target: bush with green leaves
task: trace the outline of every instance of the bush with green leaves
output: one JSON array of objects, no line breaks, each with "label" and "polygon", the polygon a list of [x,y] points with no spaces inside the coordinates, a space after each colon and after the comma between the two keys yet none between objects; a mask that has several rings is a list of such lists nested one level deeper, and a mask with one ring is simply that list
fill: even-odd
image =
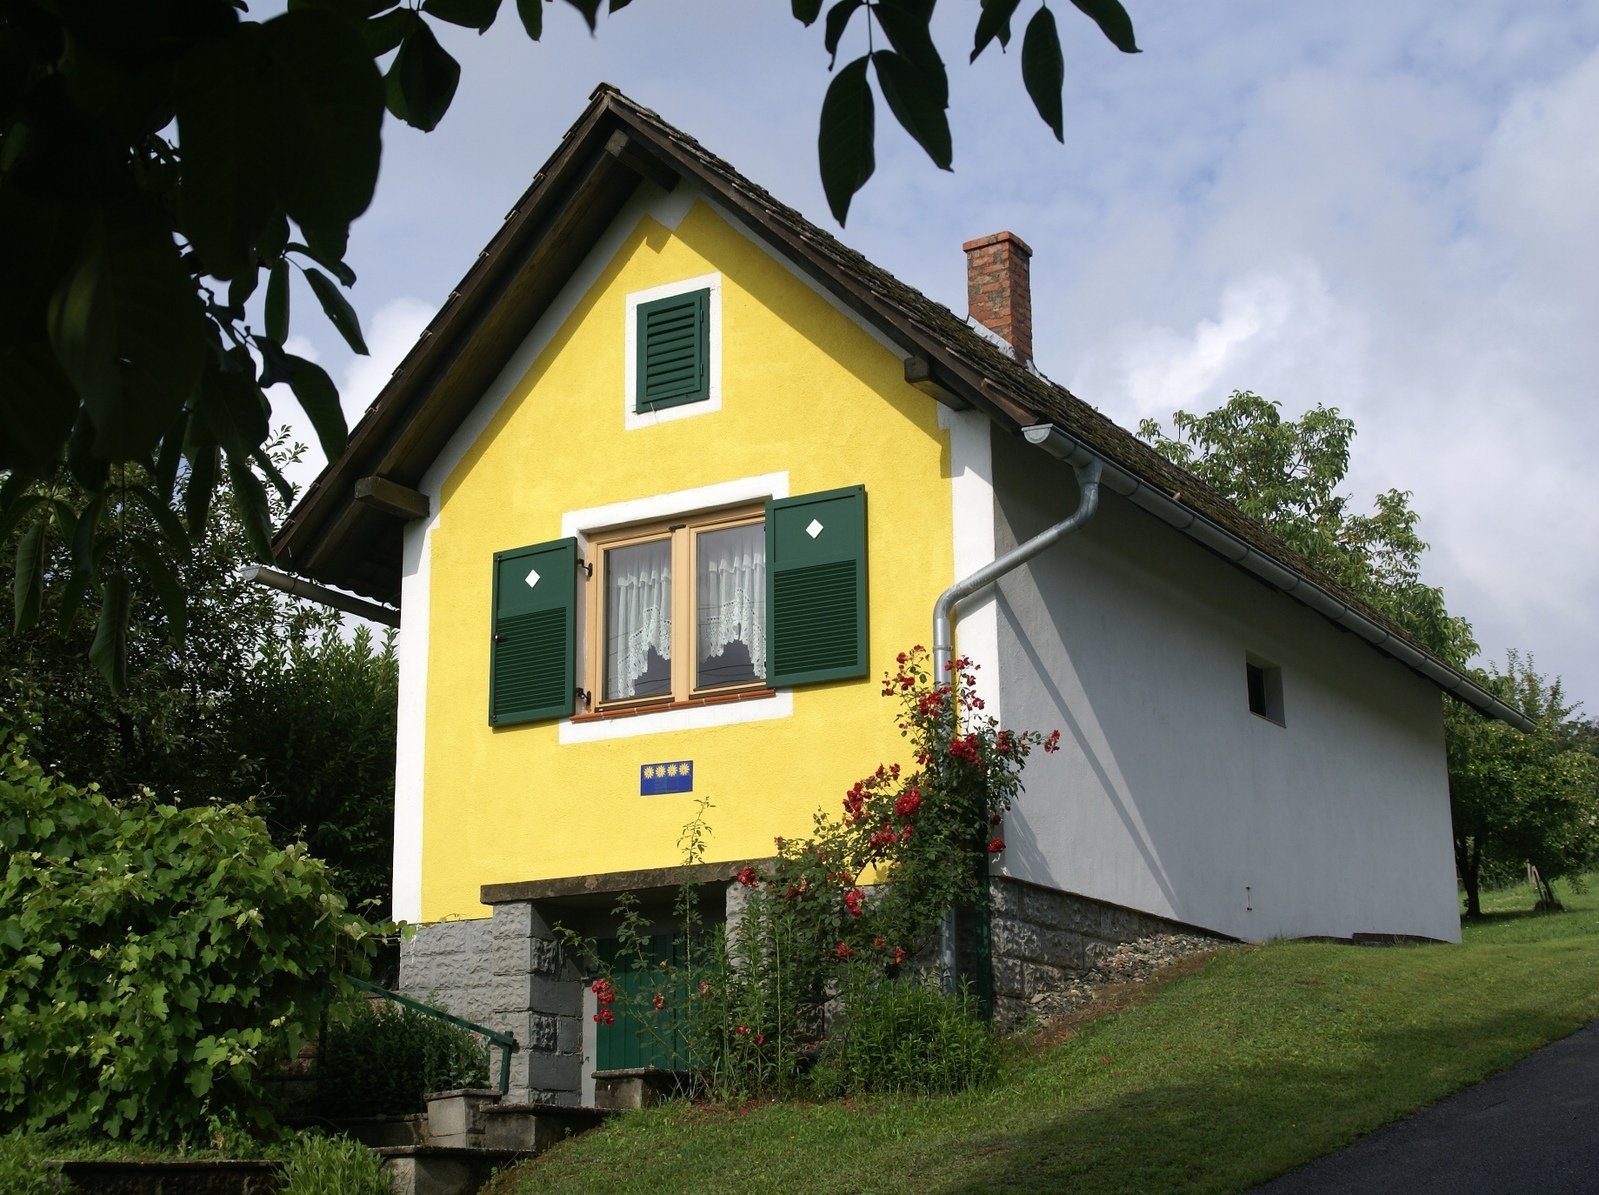
[{"label": "bush with green leaves", "polygon": [[353,1117],[422,1112],[426,1095],[433,1092],[487,1086],[489,1077],[488,1044],[475,1033],[390,1002],[359,999],[328,1027],[317,1064],[317,1099],[319,1108],[328,1116]]},{"label": "bush with green leaves", "polygon": [[392,1195],[393,1189],[372,1152],[358,1142],[342,1137],[329,1137],[308,1132],[298,1135],[290,1146],[283,1169],[281,1195]]},{"label": "bush with green leaves", "polygon": [[66,1184],[56,1169],[43,1166],[46,1155],[41,1152],[35,1139],[28,1135],[8,1133],[0,1136],[0,1191],[10,1195],[54,1195],[66,1189]]},{"label": "bush with green leaves", "polygon": [[328,983],[336,996],[347,987],[344,971],[365,972],[379,929],[347,911],[324,866],[297,844],[279,850],[249,806],[177,808],[148,795],[117,805],[92,785],[81,789],[47,773],[24,753],[19,740],[0,739],[0,838],[9,852],[0,883],[0,1130],[53,1128],[166,1143],[203,1140],[212,1117],[228,1112],[253,1125],[270,1123],[261,1078],[317,1028]]},{"label": "bush with green leaves", "polygon": [[818,1095],[831,1095],[867,1091],[922,1094],[950,1094],[986,1084],[997,1073],[998,1057],[992,1030],[980,1018],[977,1000],[964,990],[951,996],[921,976],[886,977],[875,967],[851,966],[842,987],[842,1016],[832,1036],[824,1043],[811,1080]]}]

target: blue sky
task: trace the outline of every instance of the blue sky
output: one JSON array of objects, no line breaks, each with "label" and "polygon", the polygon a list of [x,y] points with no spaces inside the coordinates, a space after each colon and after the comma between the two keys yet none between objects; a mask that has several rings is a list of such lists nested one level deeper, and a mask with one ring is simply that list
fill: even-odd
[{"label": "blue sky", "polygon": [[[955,171],[938,172],[879,104],[877,170],[840,233],[829,217],[815,169],[815,122],[829,78],[820,30],[795,23],[784,0],[639,0],[589,34],[565,4],[548,7],[544,41],[528,43],[508,1],[487,36],[449,29],[444,40],[464,65],[454,108],[432,135],[388,123],[377,200],[353,230],[350,259],[372,359],[351,359],[303,291],[296,294],[296,333],[341,385],[353,423],[603,79],[659,112],[751,178],[929,296],[964,309],[964,239],[1011,228],[1033,247],[1035,335],[1039,368],[1124,425],[1217,406],[1236,388],[1257,391],[1294,415],[1319,402],[1340,408],[1359,428],[1347,490],[1363,509],[1378,490],[1410,489],[1430,550],[1424,573],[1475,626],[1487,659],[1520,648],[1599,716],[1599,644],[1589,625],[1599,590],[1599,401],[1599,153],[1599,1],[1285,4],[1240,0],[1208,5],[1127,0],[1144,54],[1121,56],[1070,5],[1057,5],[1067,64],[1065,145],[1034,116],[1019,79],[1019,36],[1035,0],[1024,0],[1011,50],[966,65],[976,4],[944,0],[935,30],[950,71]],[[839,61],[865,52],[864,22],[857,16]]]}]

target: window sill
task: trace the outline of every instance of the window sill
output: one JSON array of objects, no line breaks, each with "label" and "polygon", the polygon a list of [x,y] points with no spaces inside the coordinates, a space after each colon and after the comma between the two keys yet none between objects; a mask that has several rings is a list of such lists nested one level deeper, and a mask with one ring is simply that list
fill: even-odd
[{"label": "window sill", "polygon": [[624,707],[574,715],[569,722],[577,725],[644,716],[671,711],[678,711],[773,698],[777,695],[777,690],[770,688],[760,688],[734,692],[713,694],[664,704],[655,704]]}]

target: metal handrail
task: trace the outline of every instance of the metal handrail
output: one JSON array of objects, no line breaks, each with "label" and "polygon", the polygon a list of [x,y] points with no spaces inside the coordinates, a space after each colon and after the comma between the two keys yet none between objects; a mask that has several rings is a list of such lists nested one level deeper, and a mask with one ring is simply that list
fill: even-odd
[{"label": "metal handrail", "polygon": [[481,1035],[502,1050],[499,1085],[501,1095],[507,1094],[509,1089],[511,1054],[521,1048],[513,1033],[494,1030],[453,1015],[441,1009],[353,976],[347,976],[350,982],[359,989],[382,997],[425,1015]]}]

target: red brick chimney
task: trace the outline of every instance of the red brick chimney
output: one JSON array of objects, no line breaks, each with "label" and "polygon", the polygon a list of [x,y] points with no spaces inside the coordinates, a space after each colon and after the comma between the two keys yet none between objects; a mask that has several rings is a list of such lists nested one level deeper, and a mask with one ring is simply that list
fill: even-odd
[{"label": "red brick chimney", "polygon": [[1033,360],[1032,316],[1030,290],[1030,247],[1012,232],[1004,231],[966,242],[962,247],[968,258],[968,301],[970,316],[1013,346],[1017,360],[1026,365]]}]

